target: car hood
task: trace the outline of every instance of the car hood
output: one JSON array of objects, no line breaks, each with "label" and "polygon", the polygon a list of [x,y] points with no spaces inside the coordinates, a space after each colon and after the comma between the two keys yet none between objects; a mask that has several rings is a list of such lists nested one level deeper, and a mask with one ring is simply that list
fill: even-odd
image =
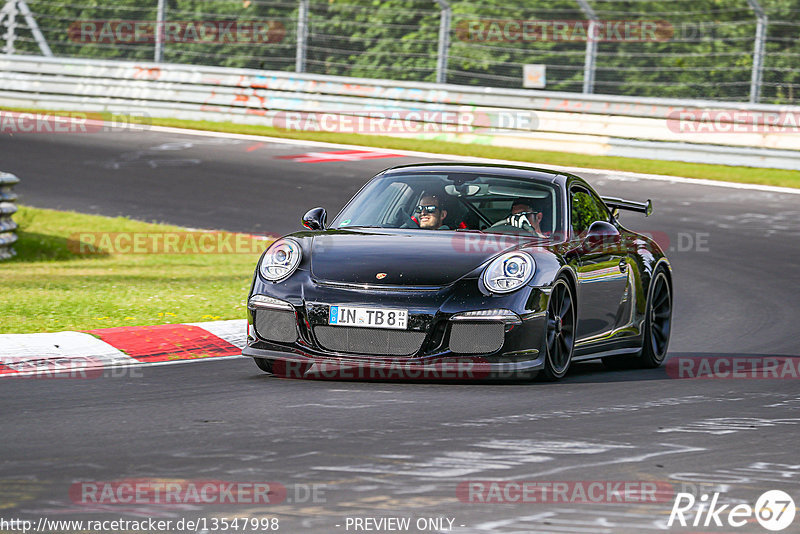
[{"label": "car hood", "polygon": [[317,280],[334,282],[379,285],[442,286],[450,284],[467,275],[501,252],[518,246],[520,242],[512,237],[468,232],[417,230],[364,230],[331,230],[315,235],[312,242],[311,263],[311,274]]}]

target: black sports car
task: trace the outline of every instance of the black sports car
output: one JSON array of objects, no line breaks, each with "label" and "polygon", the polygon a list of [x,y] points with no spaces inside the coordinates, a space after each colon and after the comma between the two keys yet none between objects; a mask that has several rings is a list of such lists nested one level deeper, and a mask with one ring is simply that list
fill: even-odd
[{"label": "black sports car", "polygon": [[564,377],[573,361],[601,358],[610,366],[658,367],[666,356],[670,334],[672,307],[672,276],[669,262],[655,241],[624,228],[617,219],[619,208],[650,214],[652,204],[600,197],[582,178],[561,172],[523,167],[456,164],[418,164],[392,168],[379,173],[358,192],[328,226],[324,208],[311,209],[303,218],[304,230],[276,240],[260,258],[248,299],[248,333],[244,355],[252,357],[262,370],[282,376],[381,379],[467,379],[535,377],[538,373],[550,381]]}]

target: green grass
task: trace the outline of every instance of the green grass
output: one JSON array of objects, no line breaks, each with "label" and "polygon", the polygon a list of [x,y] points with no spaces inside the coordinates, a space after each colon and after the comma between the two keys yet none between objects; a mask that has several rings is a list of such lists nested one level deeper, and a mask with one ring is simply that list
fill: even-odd
[{"label": "green grass", "polygon": [[159,232],[184,231],[179,227],[141,222],[121,217],[113,218],[21,206],[14,218],[20,226],[18,242],[14,246],[18,256],[0,263],[0,333],[49,332],[140,325],[193,322],[244,318],[245,301],[258,256],[258,251],[230,254],[78,254],[76,246],[70,246],[70,238],[79,232]]},{"label": "green grass", "polygon": [[[290,139],[306,140],[358,145],[377,148],[470,156],[508,160],[537,164],[595,168],[745,183],[800,188],[800,171],[691,163],[620,157],[583,155],[570,153],[497,147],[478,144],[466,144],[434,139],[420,139],[394,138],[385,136],[321,132],[309,132],[281,129],[266,126],[246,125],[224,122],[198,121],[158,118],[147,118],[146,123],[154,125],[233,133],[260,135]],[[42,112],[42,110],[12,109],[16,111]]]}]

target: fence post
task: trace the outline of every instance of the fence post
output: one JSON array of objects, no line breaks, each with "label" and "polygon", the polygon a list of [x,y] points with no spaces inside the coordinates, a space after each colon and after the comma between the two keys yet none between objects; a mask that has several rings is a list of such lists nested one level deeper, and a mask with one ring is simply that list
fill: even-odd
[{"label": "fence post", "polygon": [[306,55],[308,35],[309,4],[309,0],[299,0],[297,27],[296,65],[295,72],[302,73],[306,71]]},{"label": "fence post", "polygon": [[8,173],[0,172],[0,260],[11,258],[16,254],[11,245],[18,240],[14,232],[18,225],[13,221],[11,217],[17,210],[15,203],[17,195],[12,192],[12,187],[20,181],[15,175]]},{"label": "fence post", "polygon": [[763,73],[763,67],[764,55],[768,18],[765,12],[757,0],[747,0],[749,5],[755,13],[757,18],[756,33],[754,42],[753,63],[751,76],[750,97],[750,103],[759,103]]},{"label": "fence post", "polygon": [[166,11],[165,0],[158,0],[156,25],[155,40],[154,60],[157,64],[163,61],[165,29]]},{"label": "fence post", "polygon": [[449,47],[450,29],[451,24],[452,12],[450,5],[446,0],[436,0],[441,9],[439,34],[437,56],[436,79],[436,83],[446,83]]},{"label": "fence post", "polygon": [[582,93],[586,94],[590,94],[594,92],[597,48],[597,41],[594,37],[598,19],[596,13],[586,0],[577,0],[581,10],[589,21],[585,54],[583,85]]},{"label": "fence post", "polygon": [[13,54],[15,50],[14,46],[15,42],[16,20],[17,11],[16,0],[8,0],[5,4],[1,10],[0,8],[0,22],[5,21],[6,31],[4,36],[5,38],[5,44],[3,48],[3,54]]},{"label": "fence post", "polygon": [[52,52],[37,23],[26,1],[27,0],[17,0],[17,5],[20,12],[23,16],[40,50],[45,57],[53,57]]}]

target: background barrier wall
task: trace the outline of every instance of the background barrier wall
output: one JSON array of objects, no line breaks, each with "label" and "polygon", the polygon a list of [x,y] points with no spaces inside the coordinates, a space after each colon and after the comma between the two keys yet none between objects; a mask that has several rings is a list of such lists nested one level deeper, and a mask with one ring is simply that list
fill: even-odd
[{"label": "background barrier wall", "polygon": [[[800,170],[800,123],[800,106],[780,106],[693,100],[679,100],[489,88],[380,80],[216,67],[6,55],[0,57],[0,105],[7,107],[115,113],[197,120],[222,121],[290,128],[327,130],[319,119],[326,114],[336,131],[399,136],[528,149]],[[355,117],[397,117],[396,129],[367,122],[367,131],[352,127]],[[350,128],[342,117],[351,117]]]}]

